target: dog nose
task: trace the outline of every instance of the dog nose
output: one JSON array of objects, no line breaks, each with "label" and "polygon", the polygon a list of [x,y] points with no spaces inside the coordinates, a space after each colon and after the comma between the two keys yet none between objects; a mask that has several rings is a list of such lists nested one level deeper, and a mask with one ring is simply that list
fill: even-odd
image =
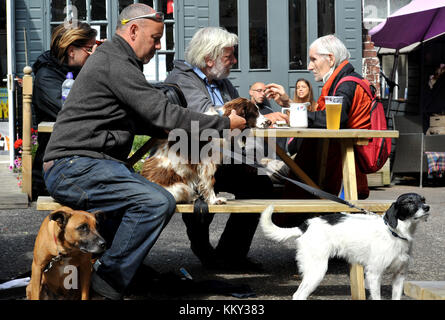
[{"label": "dog nose", "polygon": [[104,250],[106,249],[106,241],[104,239],[99,239],[98,242],[99,249],[100,248]]},{"label": "dog nose", "polygon": [[425,204],[424,206],[423,204],[423,210],[426,212],[428,212],[430,208],[430,206]]}]

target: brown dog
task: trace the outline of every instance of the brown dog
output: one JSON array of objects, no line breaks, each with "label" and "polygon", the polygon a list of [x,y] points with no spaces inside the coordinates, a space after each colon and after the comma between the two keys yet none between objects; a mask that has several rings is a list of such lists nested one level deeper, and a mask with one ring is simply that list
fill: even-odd
[{"label": "brown dog", "polygon": [[48,215],[42,223],[35,242],[31,280],[26,290],[28,300],[34,300],[59,298],[66,299],[77,299],[88,300],[92,267],[92,253],[102,253],[105,249],[105,241],[98,233],[96,229],[96,213],[74,210],[68,207],[61,207]]}]

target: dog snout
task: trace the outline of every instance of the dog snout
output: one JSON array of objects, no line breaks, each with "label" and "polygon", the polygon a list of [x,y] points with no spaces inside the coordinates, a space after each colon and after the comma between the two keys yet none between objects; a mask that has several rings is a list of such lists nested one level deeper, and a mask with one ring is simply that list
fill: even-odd
[{"label": "dog snout", "polygon": [[425,211],[423,212],[428,212],[430,210],[430,206],[426,204],[425,203],[422,207],[422,209]]},{"label": "dog snout", "polygon": [[98,237],[97,240],[97,247],[99,248],[99,252],[101,252],[105,251],[106,247],[106,242],[102,237]]}]

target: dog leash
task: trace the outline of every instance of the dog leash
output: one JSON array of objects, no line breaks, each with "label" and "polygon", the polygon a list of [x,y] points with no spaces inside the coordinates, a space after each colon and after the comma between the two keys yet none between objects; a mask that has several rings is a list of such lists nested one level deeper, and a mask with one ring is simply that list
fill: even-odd
[{"label": "dog leash", "polygon": [[[358,207],[350,202],[340,198],[334,195],[295,180],[284,176],[262,165],[255,161],[251,164],[247,163],[247,161],[242,162],[254,168],[262,169],[278,176],[302,188],[312,194],[319,197],[337,202],[359,210],[365,214],[370,215],[374,215],[381,217],[374,212]],[[228,150],[223,147],[223,154],[227,155],[238,161],[243,161],[246,157],[245,155],[241,155]],[[401,236],[392,228],[389,225],[385,219],[383,219],[384,222],[391,234],[395,237],[405,241],[410,241],[406,238]]]},{"label": "dog leash", "polygon": [[348,206],[356,209],[363,213],[370,215],[377,215],[376,213],[357,206],[350,202],[320,189],[315,188],[306,184],[284,176],[279,173],[272,170],[264,166],[253,159],[251,161],[247,161],[247,156],[243,154],[240,154],[222,147],[222,151],[223,155],[230,157],[235,160],[255,168],[264,170],[277,176],[292,183],[305,190],[311,194],[321,198],[337,202]]}]

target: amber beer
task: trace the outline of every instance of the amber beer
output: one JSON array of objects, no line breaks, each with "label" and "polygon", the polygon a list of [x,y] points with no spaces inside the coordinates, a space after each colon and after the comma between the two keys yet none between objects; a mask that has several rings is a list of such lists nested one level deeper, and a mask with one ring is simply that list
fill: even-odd
[{"label": "amber beer", "polygon": [[326,118],[326,125],[327,129],[332,130],[336,130],[340,129],[340,124],[342,105],[342,101],[343,97],[339,96],[325,96]]}]

